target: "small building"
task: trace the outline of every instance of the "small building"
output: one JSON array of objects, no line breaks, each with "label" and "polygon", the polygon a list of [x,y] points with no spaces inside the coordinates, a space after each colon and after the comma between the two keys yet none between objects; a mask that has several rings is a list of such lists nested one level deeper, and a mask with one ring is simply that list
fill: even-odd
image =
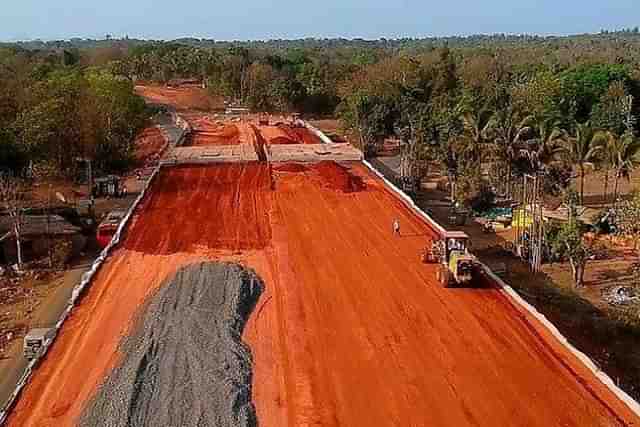
[{"label": "small building", "polygon": [[120,177],[113,175],[108,175],[103,177],[97,178],[94,181],[93,195],[96,197],[119,197],[123,196],[123,186]]},{"label": "small building", "polygon": [[[81,234],[81,228],[73,225],[59,215],[27,215],[22,218],[21,233],[21,247],[23,262],[28,262],[40,259],[48,256],[50,248],[54,248],[63,245],[68,248],[68,257],[78,255],[84,248],[87,242],[87,238]],[[4,216],[0,218],[0,264],[17,264],[17,250],[16,239],[13,224],[13,217]]]}]

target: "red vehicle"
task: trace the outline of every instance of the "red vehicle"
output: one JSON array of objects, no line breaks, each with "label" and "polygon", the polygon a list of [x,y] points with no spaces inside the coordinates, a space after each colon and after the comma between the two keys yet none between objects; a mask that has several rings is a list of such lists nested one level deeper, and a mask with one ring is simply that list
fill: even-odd
[{"label": "red vehicle", "polygon": [[99,225],[97,231],[96,237],[97,241],[101,248],[104,248],[109,245],[119,226],[126,213],[125,211],[115,210],[109,213],[105,218]]}]

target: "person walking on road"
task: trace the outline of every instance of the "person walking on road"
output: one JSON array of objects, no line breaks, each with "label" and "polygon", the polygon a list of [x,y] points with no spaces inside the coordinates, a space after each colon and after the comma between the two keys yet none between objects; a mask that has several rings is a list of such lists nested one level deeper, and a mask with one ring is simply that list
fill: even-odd
[{"label": "person walking on road", "polygon": [[400,236],[400,224],[398,219],[394,219],[393,224],[393,234],[399,236]]}]

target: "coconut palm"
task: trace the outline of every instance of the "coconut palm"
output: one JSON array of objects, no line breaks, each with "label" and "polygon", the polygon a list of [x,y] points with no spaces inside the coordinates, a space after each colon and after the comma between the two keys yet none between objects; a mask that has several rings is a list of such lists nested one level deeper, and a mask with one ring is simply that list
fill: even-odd
[{"label": "coconut palm", "polygon": [[467,110],[461,116],[464,130],[462,139],[465,143],[461,153],[462,157],[469,157],[475,162],[480,162],[484,147],[488,140],[488,134],[491,126],[494,113],[489,107],[485,106],[475,110]]},{"label": "coconut palm", "polygon": [[579,172],[580,182],[580,203],[584,205],[584,190],[585,168],[594,161],[603,148],[606,143],[607,137],[606,133],[591,126],[591,122],[586,122],[582,124],[577,124],[575,136],[569,138],[561,150],[568,162],[577,167]]},{"label": "coconut palm", "polygon": [[622,137],[612,139],[613,144],[611,148],[611,154],[615,175],[614,200],[617,199],[619,179],[622,178],[630,179],[630,175],[634,168],[640,164],[640,139],[635,137],[631,132],[626,132]]},{"label": "coconut palm", "polygon": [[491,131],[495,137],[494,144],[494,148],[498,158],[505,162],[507,169],[507,194],[511,194],[511,178],[513,165],[525,150],[521,145],[525,140],[526,135],[532,131],[533,116],[523,114],[513,106],[509,106],[495,114],[491,124]]},{"label": "coconut palm", "polygon": [[538,121],[535,127],[536,137],[532,139],[533,147],[524,154],[528,159],[531,165],[532,170],[538,172],[542,171],[545,167],[558,159],[558,153],[562,151],[562,146],[568,141],[568,135],[566,131],[559,126],[559,121],[552,119]]},{"label": "coconut palm", "polygon": [[528,141],[528,146],[524,149],[520,151],[520,157],[526,159],[532,172],[538,174],[544,172],[545,168],[558,160],[558,156],[567,140],[567,132],[559,126],[557,120],[541,120],[532,128],[536,136]]}]

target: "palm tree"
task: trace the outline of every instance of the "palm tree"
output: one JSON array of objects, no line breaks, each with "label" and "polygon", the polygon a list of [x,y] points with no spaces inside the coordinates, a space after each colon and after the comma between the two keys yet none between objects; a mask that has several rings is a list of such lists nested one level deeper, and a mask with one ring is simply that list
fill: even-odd
[{"label": "palm tree", "polygon": [[532,169],[537,172],[542,171],[548,165],[557,160],[558,153],[562,151],[562,147],[568,141],[568,135],[566,131],[560,127],[560,121],[553,119],[541,120],[535,125],[537,137],[532,140],[535,148],[525,153],[529,159]]},{"label": "palm tree", "polygon": [[520,146],[524,139],[525,135],[531,132],[532,128],[530,125],[533,120],[533,116],[523,114],[512,106],[510,106],[496,113],[491,123],[491,129],[495,136],[495,147],[498,157],[502,159],[506,164],[507,168],[507,183],[506,193],[510,196],[511,190],[512,166],[523,150]]},{"label": "palm tree", "polygon": [[468,154],[474,162],[480,161],[484,145],[488,139],[488,133],[490,129],[494,112],[486,106],[480,108],[476,111],[472,110],[468,110],[461,115],[461,119],[464,126],[463,139],[466,143],[464,149],[464,153],[457,153],[467,157],[465,154]]},{"label": "palm tree", "polygon": [[570,163],[578,168],[580,179],[580,203],[584,205],[584,189],[585,167],[593,161],[594,161],[606,142],[606,133],[591,126],[590,122],[586,122],[582,124],[577,124],[575,137],[570,137],[562,150],[562,152]]},{"label": "palm tree", "polygon": [[627,132],[621,137],[613,140],[614,143],[612,149],[612,158],[615,175],[614,200],[616,200],[618,195],[618,189],[619,179],[622,178],[630,179],[630,174],[634,168],[640,164],[640,139],[636,138],[631,132]]}]

